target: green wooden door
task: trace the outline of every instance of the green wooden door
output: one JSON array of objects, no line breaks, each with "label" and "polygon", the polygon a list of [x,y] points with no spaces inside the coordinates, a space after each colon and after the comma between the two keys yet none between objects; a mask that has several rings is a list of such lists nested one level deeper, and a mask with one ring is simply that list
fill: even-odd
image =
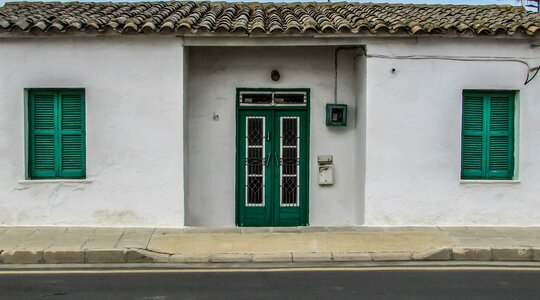
[{"label": "green wooden door", "polygon": [[307,112],[303,110],[280,110],[267,109],[263,110],[241,110],[239,114],[238,169],[238,211],[238,226],[300,226],[307,225],[308,157],[309,152],[307,140],[308,133]]}]

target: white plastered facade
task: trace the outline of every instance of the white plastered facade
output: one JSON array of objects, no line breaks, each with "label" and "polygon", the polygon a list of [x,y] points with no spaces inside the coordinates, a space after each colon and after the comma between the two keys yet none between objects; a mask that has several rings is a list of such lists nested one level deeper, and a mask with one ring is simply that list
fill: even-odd
[{"label": "white plastered facade", "polygon": [[[235,225],[235,182],[236,88],[309,88],[311,92],[310,119],[310,225],[505,225],[526,226],[539,225],[540,163],[538,134],[540,127],[539,103],[534,96],[540,94],[539,78],[526,85],[527,66],[515,61],[471,61],[476,57],[510,58],[529,62],[531,67],[540,64],[538,50],[531,48],[532,40],[484,38],[365,38],[361,39],[265,38],[166,38],[140,37],[20,39],[5,38],[0,45],[0,70],[12,70],[0,74],[0,195],[0,225],[157,226],[161,227],[208,226],[226,227]],[[26,180],[25,88],[86,88],[87,180],[83,182],[55,182],[37,183]],[[474,183],[460,181],[461,131],[461,94],[464,89],[509,90],[518,91],[516,163],[516,180],[510,182]],[[337,101],[349,106],[349,123],[344,129],[325,126],[325,105],[334,101],[334,52],[337,45],[365,46],[368,56],[360,50],[344,50],[339,52]],[[327,187],[317,185],[317,155],[333,154],[335,167],[335,185]],[[396,58],[395,56],[468,57],[466,61],[457,60]],[[282,75],[278,83],[270,80],[270,72],[277,68]]]},{"label": "white plastered facade", "polygon": [[[365,225],[508,225],[523,226],[540,224],[540,200],[539,143],[540,121],[538,96],[540,91],[538,78],[524,85],[529,67],[517,61],[463,61],[430,59],[424,60],[367,58],[366,92],[366,138]],[[516,127],[516,168],[514,181],[478,183],[460,181],[461,157],[461,101],[463,89],[483,90],[506,90],[517,91]],[[368,48],[368,53],[392,56],[426,55],[430,56],[491,57],[497,60],[520,60],[528,62],[531,68],[540,65],[539,50],[531,47],[532,41],[478,40],[445,40],[438,39],[399,44],[377,43]]]},{"label": "white plastered facade", "polygon": [[[134,226],[156,226],[179,227],[184,225],[183,146],[183,48],[180,39],[64,38],[46,39],[2,39],[0,44],[0,161],[0,225]],[[86,158],[87,180],[82,182],[56,181],[50,182],[26,181],[26,138],[25,100],[24,91],[29,88],[84,88],[86,95]]]}]

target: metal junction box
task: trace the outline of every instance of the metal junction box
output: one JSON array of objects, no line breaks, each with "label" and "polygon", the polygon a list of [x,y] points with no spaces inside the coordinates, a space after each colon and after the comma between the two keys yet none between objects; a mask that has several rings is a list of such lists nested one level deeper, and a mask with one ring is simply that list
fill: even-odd
[{"label": "metal junction box", "polygon": [[326,107],[326,125],[329,126],[346,126],[347,124],[347,105],[345,104],[327,104]]}]

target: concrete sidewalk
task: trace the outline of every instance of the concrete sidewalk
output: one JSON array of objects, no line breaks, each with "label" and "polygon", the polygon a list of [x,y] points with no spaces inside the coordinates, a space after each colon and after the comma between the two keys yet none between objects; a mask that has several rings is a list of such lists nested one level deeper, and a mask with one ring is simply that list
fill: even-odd
[{"label": "concrete sidewalk", "polygon": [[308,262],[339,261],[344,262],[389,261],[540,261],[540,227],[340,227],[245,228],[189,228],[183,229],[40,227],[0,227],[0,263],[8,264],[65,263],[154,263],[269,262]]}]

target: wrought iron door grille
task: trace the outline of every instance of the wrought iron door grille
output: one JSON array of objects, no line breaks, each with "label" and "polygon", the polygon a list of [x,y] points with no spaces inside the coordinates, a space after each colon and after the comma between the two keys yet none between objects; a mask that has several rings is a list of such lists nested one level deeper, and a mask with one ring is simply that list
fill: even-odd
[{"label": "wrought iron door grille", "polygon": [[299,190],[300,186],[299,181],[299,161],[300,163],[299,150],[300,134],[299,117],[281,117],[280,120],[280,174],[280,205],[284,207],[292,207],[299,206]]},{"label": "wrought iron door grille", "polygon": [[265,117],[246,117],[246,157],[245,161],[246,173],[246,184],[245,188],[246,194],[246,206],[255,207],[265,205],[265,160]]}]

